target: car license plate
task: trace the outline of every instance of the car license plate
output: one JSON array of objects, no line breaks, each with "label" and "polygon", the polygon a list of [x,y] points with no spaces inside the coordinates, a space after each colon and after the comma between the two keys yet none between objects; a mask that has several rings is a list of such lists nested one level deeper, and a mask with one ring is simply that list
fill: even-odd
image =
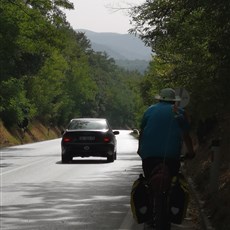
[{"label": "car license plate", "polygon": [[95,140],[95,136],[81,136],[80,135],[79,140],[85,140],[83,141],[89,140],[90,141]]}]

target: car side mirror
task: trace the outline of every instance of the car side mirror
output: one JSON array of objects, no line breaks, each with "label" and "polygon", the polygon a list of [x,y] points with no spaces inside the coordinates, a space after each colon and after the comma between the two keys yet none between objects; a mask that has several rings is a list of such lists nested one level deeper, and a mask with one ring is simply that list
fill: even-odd
[{"label": "car side mirror", "polygon": [[117,135],[121,132],[117,131],[113,131],[114,136],[115,135]]}]

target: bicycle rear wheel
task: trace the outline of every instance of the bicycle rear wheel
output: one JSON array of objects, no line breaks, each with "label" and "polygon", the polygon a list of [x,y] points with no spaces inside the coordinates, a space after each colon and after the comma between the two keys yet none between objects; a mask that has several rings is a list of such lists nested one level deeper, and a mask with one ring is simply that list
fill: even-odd
[{"label": "bicycle rear wheel", "polygon": [[154,216],[154,229],[159,230],[169,230],[171,229],[171,225],[169,211],[169,203],[168,194],[166,193],[161,193],[163,194],[158,194],[155,198]]}]

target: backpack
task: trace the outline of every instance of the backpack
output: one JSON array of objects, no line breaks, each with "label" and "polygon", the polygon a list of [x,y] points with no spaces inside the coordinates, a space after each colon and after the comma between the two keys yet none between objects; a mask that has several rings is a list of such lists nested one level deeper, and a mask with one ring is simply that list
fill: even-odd
[{"label": "backpack", "polygon": [[170,210],[171,222],[175,224],[181,224],[183,220],[186,215],[189,199],[188,183],[187,182],[185,179],[185,178],[182,173],[179,173],[178,176],[173,177],[172,182],[170,194]]},{"label": "backpack", "polygon": [[133,185],[132,186],[130,203],[133,216],[133,217],[136,221],[139,224],[143,223],[147,221],[151,218],[151,210],[149,206],[150,205],[149,196],[149,188],[147,184],[147,182],[145,178],[142,174],[140,174],[138,179],[134,181]]}]

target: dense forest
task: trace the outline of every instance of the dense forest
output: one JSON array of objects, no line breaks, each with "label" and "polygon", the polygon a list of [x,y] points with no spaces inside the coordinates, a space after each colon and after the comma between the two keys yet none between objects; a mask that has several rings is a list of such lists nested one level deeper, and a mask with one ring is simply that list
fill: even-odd
[{"label": "dense forest", "polygon": [[63,126],[73,117],[105,117],[110,120],[113,127],[131,127],[135,126],[138,119],[138,111],[142,106],[142,100],[139,93],[139,83],[142,77],[137,71],[127,71],[117,66],[114,60],[105,53],[95,52],[91,47],[90,42],[84,33],[74,31],[67,21],[62,9],[73,9],[73,4],[67,0],[58,1],[46,0],[1,0],[0,11],[0,35],[0,63],[1,67],[0,80],[0,118],[8,128],[15,125],[24,126],[30,121],[37,120],[47,125]]},{"label": "dense forest", "polygon": [[126,70],[130,70],[129,71],[135,70],[142,74],[145,74],[146,70],[147,69],[149,65],[149,61],[145,60],[126,60],[119,59],[115,60],[116,64],[120,67]]},{"label": "dense forest", "polygon": [[149,70],[141,84],[141,89],[144,100],[148,104],[152,103],[153,96],[161,87],[184,87],[191,93],[191,102],[189,108],[193,116],[199,119],[206,119],[214,116],[220,118],[230,111],[230,105],[229,101],[230,95],[230,44],[229,40],[230,36],[230,2],[227,0],[214,1],[216,0],[205,0],[201,1],[195,0],[155,0],[153,1],[147,1],[141,5],[133,8],[130,12],[132,19],[133,28],[129,31],[138,34],[147,45],[151,46],[156,55],[151,62]]},{"label": "dense forest", "polygon": [[185,0],[173,1],[160,0],[146,1],[142,5],[130,8],[129,11],[133,26],[130,32],[136,34],[155,52],[147,71],[142,75],[136,71],[129,71],[117,66],[115,61],[105,53],[95,52],[92,48],[90,42],[84,33],[74,31],[67,21],[62,9],[73,9],[73,4],[67,0],[56,1],[46,0],[1,0],[0,13],[0,56],[0,117],[6,126],[22,124],[25,119],[31,120],[36,119],[46,124],[61,125],[65,124],[70,118],[82,116],[107,117],[116,127],[133,127],[138,125],[141,114],[144,108],[153,102],[154,95],[163,87],[184,87],[191,93],[191,102],[188,108],[196,120],[214,117],[220,118],[229,111],[230,105],[229,100],[230,45],[229,41],[230,33],[230,2],[226,0],[190,1]]}]

